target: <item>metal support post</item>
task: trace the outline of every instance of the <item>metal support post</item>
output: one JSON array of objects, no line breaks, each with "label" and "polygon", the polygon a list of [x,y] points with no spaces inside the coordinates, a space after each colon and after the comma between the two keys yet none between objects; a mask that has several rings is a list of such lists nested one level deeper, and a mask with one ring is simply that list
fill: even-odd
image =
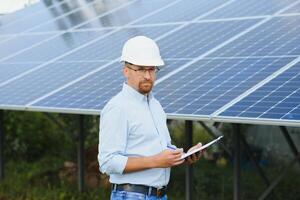
[{"label": "metal support post", "polygon": [[299,161],[300,157],[299,155],[295,157],[289,164],[280,174],[271,184],[259,198],[259,200],[263,200],[267,198],[271,192],[279,183],[285,176],[292,166],[296,163],[297,159],[298,159]]},{"label": "metal support post", "polygon": [[79,131],[77,141],[77,152],[78,150],[77,159],[77,163],[78,181],[78,188],[80,192],[83,192],[85,188],[84,177],[84,138],[84,117],[83,115],[79,115]]},{"label": "metal support post", "polygon": [[[266,185],[267,186],[269,187],[270,186],[270,182],[266,175],[265,174],[263,170],[259,165],[259,163],[258,163],[256,158],[254,157],[246,140],[244,136],[242,135],[240,135],[240,138],[244,148],[246,151],[247,155],[248,155],[255,166],[259,174],[262,178]],[[277,199],[273,190],[271,190],[272,198],[273,199]]]},{"label": "metal support post", "polygon": [[240,183],[241,172],[240,159],[240,124],[234,124],[234,134],[233,138],[234,146],[234,200],[240,200],[241,198],[240,192],[241,193],[240,188],[241,190]]},{"label": "metal support post", "polygon": [[[185,177],[186,183],[186,200],[192,200],[193,198],[193,169],[192,165],[186,165],[186,179]],[[193,136],[193,122],[191,121],[185,121],[185,131],[187,140],[186,145],[187,148],[186,149],[190,148],[192,146]]]},{"label": "metal support post", "polygon": [[280,126],[280,128],[284,136],[287,141],[289,146],[290,146],[292,152],[296,158],[298,158],[298,160],[297,160],[299,165],[300,165],[300,162],[299,153],[296,146],[293,141],[286,127],[282,126]]}]

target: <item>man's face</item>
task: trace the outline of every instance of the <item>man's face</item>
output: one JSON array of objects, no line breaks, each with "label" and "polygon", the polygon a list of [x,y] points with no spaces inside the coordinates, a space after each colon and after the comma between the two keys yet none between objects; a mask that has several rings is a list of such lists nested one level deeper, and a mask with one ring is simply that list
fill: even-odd
[{"label": "man's face", "polygon": [[153,66],[139,66],[131,64],[126,63],[124,68],[123,71],[124,75],[127,79],[127,84],[136,89],[136,90],[142,94],[146,95],[147,94],[151,91],[155,81],[156,77],[156,72],[157,68]]}]

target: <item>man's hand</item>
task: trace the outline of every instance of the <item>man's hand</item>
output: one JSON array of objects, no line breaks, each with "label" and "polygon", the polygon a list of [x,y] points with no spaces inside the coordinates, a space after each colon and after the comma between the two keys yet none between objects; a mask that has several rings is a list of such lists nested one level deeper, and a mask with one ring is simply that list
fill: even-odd
[{"label": "man's hand", "polygon": [[[186,158],[186,160],[188,164],[192,164],[198,161],[201,157],[203,153],[204,152],[200,151],[196,153],[191,155],[190,156]],[[200,148],[202,145],[203,144],[199,143],[198,144],[190,148],[188,151],[189,152],[197,148]]]},{"label": "man's hand", "polygon": [[181,164],[186,160],[180,158],[183,152],[183,149],[169,150],[170,149],[166,150],[165,150],[158,154],[154,155],[154,162],[155,162],[157,166],[156,167],[160,168],[164,168],[176,166]]}]

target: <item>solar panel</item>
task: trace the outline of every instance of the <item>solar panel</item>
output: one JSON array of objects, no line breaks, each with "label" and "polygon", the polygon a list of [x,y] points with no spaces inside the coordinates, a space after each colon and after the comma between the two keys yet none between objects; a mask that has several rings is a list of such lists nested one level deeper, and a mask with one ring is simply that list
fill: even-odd
[{"label": "solar panel", "polygon": [[71,11],[81,7],[81,4],[75,3],[78,1],[64,1],[63,3],[48,9],[43,9],[43,12],[39,12],[38,15],[32,15],[25,20],[20,20],[15,23],[12,23],[0,29],[0,34],[15,34],[33,29],[34,27],[39,26],[64,15],[66,14],[64,13],[73,12]]},{"label": "solar panel", "polygon": [[32,45],[37,44],[46,39],[54,35],[55,34],[44,34],[40,35],[27,35],[13,36],[10,38],[0,43],[0,61],[2,61],[6,57],[10,55],[20,51],[31,47]]},{"label": "solar panel", "polygon": [[[140,21],[136,24],[145,24],[164,23],[173,22],[188,21],[192,20],[197,17],[198,17],[203,14],[212,9],[225,3],[227,3],[221,0],[209,0],[211,1],[201,0],[196,1],[194,0],[183,0],[185,1],[180,1],[164,10],[148,17],[143,20]],[[170,13],[174,13],[175,14],[170,14]]]},{"label": "solar panel", "polygon": [[115,4],[114,3],[108,4],[109,6],[105,9],[96,9],[102,5],[101,1],[94,1],[90,3],[72,10],[71,12],[67,12],[63,15],[59,17],[55,18],[55,20],[50,20],[45,23],[38,25],[28,31],[31,32],[41,32],[58,31],[67,30],[76,26],[80,25],[85,22],[89,19],[107,12],[107,10],[112,9]]},{"label": "solar panel", "polygon": [[48,93],[65,84],[81,76],[86,73],[95,69],[103,65],[103,62],[74,63],[64,63],[54,62],[23,77],[7,85],[0,87],[0,105],[18,105],[22,106],[31,101],[43,95]]},{"label": "solar panel", "polygon": [[171,4],[177,3],[179,1],[178,0],[171,2],[168,0],[160,0],[144,1],[140,1],[134,0],[136,1],[133,1],[127,6],[118,10],[115,12],[99,18],[97,18],[77,28],[79,29],[100,28],[105,27],[118,26],[122,26],[134,21],[139,18],[144,17],[155,12],[157,12],[157,10],[162,10],[166,8]]},{"label": "solar panel", "polygon": [[138,35],[145,35],[155,39],[159,44],[166,66],[158,73],[154,93],[162,104],[169,117],[189,119],[200,119],[220,121],[230,120],[234,122],[246,120],[251,123],[284,124],[299,120],[299,90],[294,86],[299,84],[299,63],[295,64],[300,58],[300,25],[299,2],[290,0],[279,1],[275,0],[230,0],[226,1],[216,0],[207,1],[203,0],[162,0],[146,1],[138,0],[98,1],[94,0],[80,5],[68,1],[48,7],[38,20],[34,14],[24,20],[12,22],[0,28],[1,33],[0,40],[0,108],[11,109],[24,109],[73,113],[98,114],[108,100],[120,91],[124,78],[121,71],[122,66],[118,61],[123,43],[129,38]]},{"label": "solar panel", "polygon": [[293,16],[289,17],[275,17],[267,22],[263,24],[258,28],[253,30],[242,37],[215,52],[210,56],[224,56],[228,57],[236,56],[234,57],[243,56],[271,56],[294,55],[300,55],[300,25],[299,27],[300,16]]},{"label": "solar panel", "polygon": [[298,4],[289,9],[284,12],[285,13],[296,13],[300,14],[300,4]]},{"label": "solar panel", "polygon": [[179,114],[204,115],[208,116],[237,97],[245,91],[253,86],[283,66],[290,62],[292,58],[279,58],[240,58],[218,59],[202,59],[197,62],[192,64],[169,78],[159,83],[156,92],[166,112],[172,114]]},{"label": "solar panel", "polygon": [[102,60],[113,60],[119,57],[123,43],[129,38],[138,35],[146,35],[152,38],[157,37],[174,28],[174,26],[160,26],[156,27],[146,27],[132,28],[116,29],[110,34],[103,38],[101,38],[71,54],[61,59],[64,61],[81,61]]},{"label": "solar panel", "polygon": [[293,66],[275,78],[265,84],[220,114],[222,116],[226,116],[242,118],[267,119],[290,120],[300,120],[300,63],[298,63]]},{"label": "solar panel", "polygon": [[225,41],[239,33],[244,30],[257,23],[257,20],[236,20],[220,22],[208,23],[205,22],[201,23],[192,23],[181,29],[169,35],[163,39],[158,42],[162,52],[162,56],[165,58],[194,58],[212,49],[224,41]]},{"label": "solar panel", "polygon": [[0,76],[0,84],[16,76],[34,67],[35,66],[39,65],[41,63],[0,63],[0,67],[1,71]]},{"label": "solar panel", "polygon": [[[122,64],[117,62],[111,64],[91,75],[62,90],[48,97],[43,99],[32,105],[34,107],[47,107],[65,109],[78,109],[97,110],[102,109],[106,102],[113,96],[119,92],[122,87],[124,80],[122,73]],[[168,73],[179,66],[189,61],[187,60],[166,60],[166,67],[162,68],[158,74],[158,78]]]},{"label": "solar panel", "polygon": [[281,1],[275,0],[263,0],[259,1],[255,0],[237,0],[225,7],[223,9],[213,13],[206,17],[208,19],[220,19],[229,18],[244,17],[255,16],[266,15],[270,15],[275,13],[289,5],[295,2],[294,0],[285,0]]},{"label": "solar panel", "polygon": [[42,61],[46,62],[47,61],[70,51],[86,43],[104,35],[108,33],[111,30],[106,30],[104,31],[96,31],[74,32],[68,32],[61,34],[57,35],[54,37],[48,38],[38,45],[32,47],[27,50],[7,59],[2,59],[2,62],[38,62]]}]

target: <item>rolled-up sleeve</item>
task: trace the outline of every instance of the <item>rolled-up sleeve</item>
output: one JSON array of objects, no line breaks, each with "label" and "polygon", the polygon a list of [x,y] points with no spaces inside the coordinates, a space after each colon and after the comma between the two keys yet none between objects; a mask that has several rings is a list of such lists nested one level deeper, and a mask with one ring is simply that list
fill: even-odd
[{"label": "rolled-up sleeve", "polygon": [[128,126],[127,119],[124,115],[124,113],[121,108],[112,104],[107,104],[101,113],[100,122],[99,144],[98,148],[99,150],[98,156],[98,160],[101,172],[109,175],[112,174],[122,174],[125,168],[128,158],[124,155],[125,153],[127,137],[127,132]]}]

